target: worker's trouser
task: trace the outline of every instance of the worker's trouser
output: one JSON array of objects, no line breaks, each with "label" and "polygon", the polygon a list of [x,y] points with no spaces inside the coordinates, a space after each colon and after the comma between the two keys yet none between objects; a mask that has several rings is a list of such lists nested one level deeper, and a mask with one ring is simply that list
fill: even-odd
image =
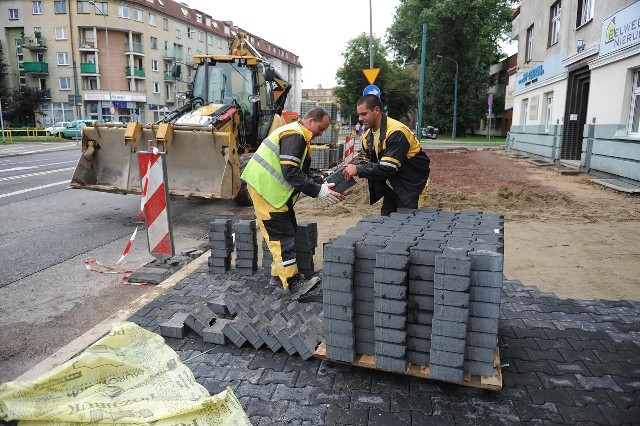
[{"label": "worker's trouser", "polygon": [[261,231],[273,258],[273,262],[271,266],[271,275],[279,278],[284,288],[288,290],[288,279],[298,274],[298,270],[296,259],[295,239],[297,224],[293,206],[289,202],[280,208],[275,208],[261,196],[248,184],[248,191],[254,207],[257,221]]},{"label": "worker's trouser", "polygon": [[399,208],[416,209],[423,207],[427,199],[429,179],[422,190],[422,191],[417,198],[413,199],[408,203],[404,203],[400,201],[396,193],[389,185],[385,185],[383,202],[381,208],[381,216],[388,216],[392,213],[397,211]]}]

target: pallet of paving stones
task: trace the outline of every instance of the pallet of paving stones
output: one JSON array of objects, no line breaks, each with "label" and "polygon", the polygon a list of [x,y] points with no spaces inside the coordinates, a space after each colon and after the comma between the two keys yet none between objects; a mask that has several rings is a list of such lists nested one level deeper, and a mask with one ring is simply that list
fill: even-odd
[{"label": "pallet of paving stones", "polygon": [[479,211],[444,211],[433,207],[414,210],[404,209],[387,216],[367,216],[345,233],[326,242],[323,248],[323,294],[324,358],[351,364],[358,362],[383,370],[404,374],[417,371],[431,379],[495,389],[501,388],[501,376],[496,371],[498,325],[503,278],[504,226],[503,216]]},{"label": "pallet of paving stones", "polygon": [[[450,382],[456,384],[496,391],[502,390],[502,374],[500,364],[499,349],[496,347],[494,362],[493,375],[489,376],[479,376],[466,373],[464,374],[462,382]],[[352,363],[336,361],[326,357],[326,343],[323,341],[318,347],[315,353],[315,357],[329,361],[333,361],[358,367],[383,371],[388,371],[376,367],[376,363],[375,356],[365,355],[357,355],[356,360]],[[447,381],[448,380],[437,379],[431,376],[429,366],[414,365],[409,363],[405,372],[401,374],[425,379]]]}]

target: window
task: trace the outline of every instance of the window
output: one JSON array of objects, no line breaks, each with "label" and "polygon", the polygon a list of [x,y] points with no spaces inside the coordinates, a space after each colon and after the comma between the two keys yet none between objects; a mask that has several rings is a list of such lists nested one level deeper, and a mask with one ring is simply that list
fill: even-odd
[{"label": "window", "polygon": [[80,14],[89,14],[92,7],[89,2],[90,1],[77,1],[77,13]]},{"label": "window", "polygon": [[187,29],[187,34],[188,38],[193,39],[193,38],[195,31],[193,28],[189,27]]},{"label": "window", "polygon": [[57,64],[60,65],[69,65],[69,56],[68,52],[58,52],[57,55]]},{"label": "window", "polygon": [[54,3],[54,10],[55,14],[66,14],[67,12],[67,5],[66,0],[55,0]]},{"label": "window", "polygon": [[550,9],[549,35],[548,46],[551,46],[557,44],[559,40],[560,27],[561,5],[561,1],[559,0],[553,4]]},{"label": "window", "polygon": [[163,29],[167,31],[168,31],[169,27],[169,22],[167,18],[163,18]]},{"label": "window", "polygon": [[630,104],[629,125],[628,123],[629,134],[640,135],[640,70],[634,70],[634,78],[632,91],[632,95]]},{"label": "window", "polygon": [[532,25],[527,29],[526,40],[525,62],[530,62],[532,59],[533,40],[534,36],[534,26]]},{"label": "window", "polygon": [[156,94],[160,93],[160,84],[156,82],[154,82],[153,85],[153,93],[157,93]]},{"label": "window", "polygon": [[95,4],[96,6],[94,10],[96,15],[108,15],[108,3],[106,2],[96,2]]},{"label": "window", "polygon": [[553,103],[553,92],[549,92],[544,95],[545,99],[546,97],[545,108],[545,130],[548,131],[552,123]]},{"label": "window", "polygon": [[12,20],[18,20],[19,18],[18,9],[9,9],[9,19]]},{"label": "window", "polygon": [[128,6],[124,6],[120,5],[119,8],[118,16],[121,18],[128,19],[130,19],[130,10]]},{"label": "window", "polygon": [[524,126],[527,124],[528,118],[529,100],[525,98],[522,102],[521,121],[520,125]]},{"label": "window", "polygon": [[196,20],[198,23],[202,23],[202,15],[198,14],[196,14]]},{"label": "window", "polygon": [[42,14],[42,2],[40,1],[32,1],[32,12],[34,15],[37,14]]},{"label": "window", "polygon": [[153,49],[157,49],[158,47],[157,48],[158,43],[158,39],[157,38],[152,36],[150,39],[151,48]]},{"label": "window", "polygon": [[200,42],[204,42],[204,32],[200,31],[198,31],[198,41]]},{"label": "window", "polygon": [[595,0],[578,0],[578,7],[577,12],[576,27],[579,27],[589,22],[593,19],[594,10],[594,6]]},{"label": "window", "polygon": [[181,31],[180,29],[176,29],[175,32],[175,37],[176,39],[180,39],[181,37]]},{"label": "window", "polygon": [[156,24],[157,16],[155,14],[151,13],[149,15],[149,25],[154,26],[155,28]]},{"label": "window", "polygon": [[70,77],[60,77],[59,80],[59,86],[60,90],[71,90],[70,79]]},{"label": "window", "polygon": [[156,60],[151,60],[151,70],[157,72],[158,70],[158,61]]},{"label": "window", "polygon": [[169,84],[165,84],[165,100],[168,101],[173,101],[173,98],[171,90],[171,85]]},{"label": "window", "polygon": [[134,9],[134,13],[133,16],[134,20],[139,22],[143,22],[143,11],[139,9]]},{"label": "window", "polygon": [[210,18],[208,17],[207,16],[205,20],[206,26],[210,27],[211,26],[211,22],[212,22]]},{"label": "window", "polygon": [[211,34],[207,34],[207,44],[209,45],[213,45],[213,35]]},{"label": "window", "polygon": [[67,32],[66,27],[56,27],[54,28],[55,34],[55,39],[58,40],[66,40],[67,38]]}]

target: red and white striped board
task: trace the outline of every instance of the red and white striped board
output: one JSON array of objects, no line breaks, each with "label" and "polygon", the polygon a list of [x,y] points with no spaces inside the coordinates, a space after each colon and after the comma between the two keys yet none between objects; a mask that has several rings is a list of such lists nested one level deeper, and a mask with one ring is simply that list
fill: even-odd
[{"label": "red and white striped board", "polygon": [[141,177],[142,198],[141,207],[144,211],[149,247],[149,253],[158,259],[165,260],[173,256],[175,252],[169,206],[169,193],[166,164],[166,154],[161,152],[145,151],[138,152],[139,173]]},{"label": "red and white striped board", "polygon": [[344,163],[345,165],[350,163],[353,161],[354,153],[355,138],[352,136],[346,136],[345,146],[344,151]]}]

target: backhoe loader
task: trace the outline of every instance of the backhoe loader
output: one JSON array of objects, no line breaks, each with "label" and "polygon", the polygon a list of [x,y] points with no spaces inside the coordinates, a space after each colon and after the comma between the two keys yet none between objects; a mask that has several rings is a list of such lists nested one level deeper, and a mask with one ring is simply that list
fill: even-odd
[{"label": "backhoe loader", "polygon": [[[237,33],[228,55],[196,55],[193,60],[196,64],[191,91],[187,93],[187,102],[155,123],[144,125],[138,122],[119,125],[95,123],[93,127],[85,126],[82,136],[82,152],[71,182],[71,187],[107,192],[126,193],[141,193],[136,152],[149,150],[151,143],[166,153],[167,175],[170,195],[234,199],[239,205],[250,205],[250,199],[240,179],[241,170],[251,154],[271,131],[285,123],[281,117],[287,95],[291,87],[246,39],[244,33]],[[179,67],[174,67],[174,74],[178,75]]]}]

